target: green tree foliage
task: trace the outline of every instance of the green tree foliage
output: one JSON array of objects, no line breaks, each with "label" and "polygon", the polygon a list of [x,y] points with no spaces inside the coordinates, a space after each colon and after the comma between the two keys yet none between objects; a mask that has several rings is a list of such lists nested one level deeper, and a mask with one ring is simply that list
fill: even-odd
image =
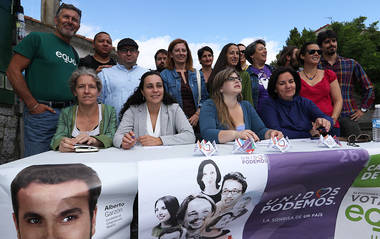
[{"label": "green tree foliage", "polygon": [[[351,22],[332,22],[328,28],[336,32],[338,40],[338,54],[344,57],[352,58],[358,61],[362,66],[375,86],[376,98],[376,102],[380,104],[380,32],[378,28],[378,21],[372,23],[366,26],[365,22],[367,18],[362,16],[352,20]],[[316,34],[313,30],[304,28],[301,34],[296,27],[290,31],[287,41],[286,39],[286,45],[293,45],[299,48],[307,41],[316,41]],[[277,59],[280,57],[277,54]]]}]

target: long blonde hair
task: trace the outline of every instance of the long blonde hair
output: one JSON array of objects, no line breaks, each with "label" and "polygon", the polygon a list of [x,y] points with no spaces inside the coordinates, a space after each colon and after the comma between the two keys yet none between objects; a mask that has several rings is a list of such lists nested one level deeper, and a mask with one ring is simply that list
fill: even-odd
[{"label": "long blonde hair", "polygon": [[[215,104],[217,110],[218,116],[218,118],[221,123],[221,124],[226,126],[230,129],[235,129],[236,127],[231,116],[230,115],[228,108],[224,101],[223,95],[220,90],[223,86],[224,82],[232,75],[230,74],[236,73],[240,78],[240,76],[237,70],[231,67],[227,67],[227,68],[217,73],[213,81],[212,86],[213,92],[212,90],[212,95],[211,97]],[[237,97],[237,101],[241,101],[242,98],[240,93]]]}]

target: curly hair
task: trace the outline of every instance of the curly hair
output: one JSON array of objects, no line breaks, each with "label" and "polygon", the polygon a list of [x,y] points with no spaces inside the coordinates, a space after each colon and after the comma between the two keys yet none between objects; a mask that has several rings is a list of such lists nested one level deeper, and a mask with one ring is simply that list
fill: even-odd
[{"label": "curly hair", "polygon": [[[144,86],[145,79],[149,76],[154,75],[158,76],[161,80],[162,82],[162,78],[159,72],[155,70],[151,70],[143,74],[141,77],[139,85],[135,90],[133,94],[129,97],[123,106],[119,114],[119,120],[121,121],[122,118],[124,114],[130,107],[134,105],[138,105],[142,104],[146,102],[146,100],[142,93]],[[165,91],[165,88],[163,88],[164,91],[163,100],[162,102],[166,105],[170,105],[174,103],[176,103],[175,99],[171,96]]]}]

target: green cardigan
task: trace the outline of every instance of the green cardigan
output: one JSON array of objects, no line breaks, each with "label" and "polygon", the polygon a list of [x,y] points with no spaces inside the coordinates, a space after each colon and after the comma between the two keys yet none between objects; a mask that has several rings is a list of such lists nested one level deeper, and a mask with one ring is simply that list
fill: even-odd
[{"label": "green cardigan", "polygon": [[[61,142],[62,138],[67,137],[71,138],[71,136],[74,127],[77,107],[79,107],[76,105],[62,109],[60,114],[56,132],[52,139],[50,146],[53,150],[58,150],[60,142]],[[115,110],[112,106],[101,104],[102,112],[102,119],[99,126],[100,135],[93,137],[102,142],[105,148],[111,147],[113,138],[117,127],[116,114]]]},{"label": "green cardigan", "polygon": [[253,100],[252,93],[252,87],[251,82],[250,75],[247,71],[243,71],[239,73],[242,80],[242,92],[243,100],[249,101],[251,104],[251,105],[255,107]]}]

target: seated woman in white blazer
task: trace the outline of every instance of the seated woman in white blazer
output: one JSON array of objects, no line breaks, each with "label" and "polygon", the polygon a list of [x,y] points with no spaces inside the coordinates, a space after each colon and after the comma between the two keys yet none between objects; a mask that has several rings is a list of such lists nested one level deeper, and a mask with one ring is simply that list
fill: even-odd
[{"label": "seated woman in white blazer", "polygon": [[121,121],[113,139],[114,146],[125,149],[130,149],[138,142],[144,146],[170,145],[183,144],[190,144],[195,142],[194,131],[181,108],[169,94],[165,92],[163,82],[159,72],[155,71],[149,71],[142,75],[140,83],[134,94],[129,97],[119,115]]}]

